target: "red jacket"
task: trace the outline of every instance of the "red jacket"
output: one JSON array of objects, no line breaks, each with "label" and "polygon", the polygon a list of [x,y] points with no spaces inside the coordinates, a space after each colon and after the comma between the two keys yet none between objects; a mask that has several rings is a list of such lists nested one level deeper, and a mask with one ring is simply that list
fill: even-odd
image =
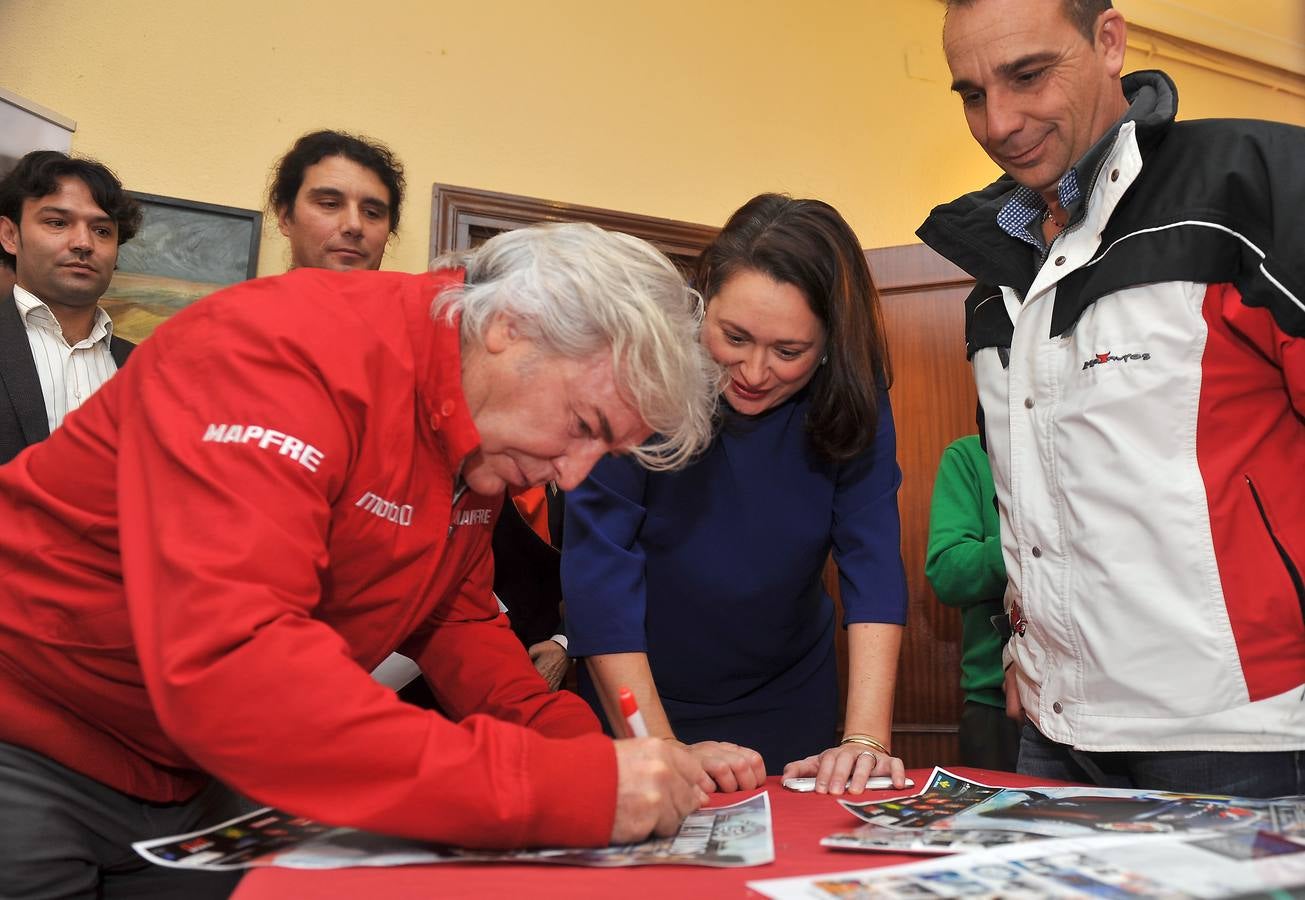
[{"label": "red jacket", "polygon": [[[607,843],[613,822],[616,786],[615,753],[586,706],[571,693],[549,694],[491,598],[490,536],[499,501],[470,493],[451,503],[455,473],[479,440],[461,392],[459,330],[430,320],[431,300],[460,273],[411,275],[303,270],[230,288],[183,311],[136,351],[133,361],[49,438],[0,469],[0,740],[30,748],[121,791],[156,802],[190,797],[211,774],[256,800],[323,821],[468,846]],[[419,662],[452,720],[402,703],[367,673],[396,647]]]}]

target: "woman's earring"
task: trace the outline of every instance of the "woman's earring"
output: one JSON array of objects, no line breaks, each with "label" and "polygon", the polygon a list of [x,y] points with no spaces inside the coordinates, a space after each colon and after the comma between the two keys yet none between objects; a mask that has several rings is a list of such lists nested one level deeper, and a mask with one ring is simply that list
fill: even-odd
[{"label": "woman's earring", "polygon": [[824,366],[828,361],[828,352],[822,355],[819,361],[819,365]]}]

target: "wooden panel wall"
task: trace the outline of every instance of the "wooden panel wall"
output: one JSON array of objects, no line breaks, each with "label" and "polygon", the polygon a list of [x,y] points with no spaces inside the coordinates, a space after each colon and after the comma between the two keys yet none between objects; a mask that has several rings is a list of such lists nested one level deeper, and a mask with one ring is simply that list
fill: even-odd
[{"label": "wooden panel wall", "polygon": [[[898,674],[892,748],[910,767],[957,763],[956,731],[963,699],[959,688],[960,621],[958,612],[939,603],[924,575],[929,509],[936,468],[944,447],[957,437],[975,432],[976,393],[965,353],[963,300],[973,280],[920,244],[866,251],[882,299],[895,380],[890,393],[898,439],[897,456],[904,475],[898,502],[902,521],[902,551],[910,597],[909,615]],[[840,630],[840,663],[846,684],[845,633]],[[838,589],[831,561],[825,580],[832,593]]]}]

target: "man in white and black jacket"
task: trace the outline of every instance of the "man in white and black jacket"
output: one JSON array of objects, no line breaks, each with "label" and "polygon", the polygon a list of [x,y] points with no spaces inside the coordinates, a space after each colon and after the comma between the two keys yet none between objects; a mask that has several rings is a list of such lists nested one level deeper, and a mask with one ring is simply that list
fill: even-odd
[{"label": "man in white and black jacket", "polygon": [[986,188],[936,208],[917,233],[927,244],[975,276],[978,285],[967,301],[967,338],[999,501],[1012,633],[1006,652],[1008,708],[1028,718],[1020,750],[1020,772],[1114,786],[1266,796],[1305,793],[1305,386],[1305,129],[1260,121],[1211,120],[1176,123],[1177,89],[1160,71],[1121,76],[1127,25],[1106,0],[949,0],[943,44],[972,135],[1007,175]]}]

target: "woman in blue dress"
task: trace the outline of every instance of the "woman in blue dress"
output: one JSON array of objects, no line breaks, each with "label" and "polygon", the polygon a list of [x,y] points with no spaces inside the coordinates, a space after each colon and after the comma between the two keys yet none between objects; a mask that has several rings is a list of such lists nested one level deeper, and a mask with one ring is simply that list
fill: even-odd
[{"label": "woman in blue dress", "polygon": [[[723,791],[753,787],[764,773],[816,777],[818,791],[859,793],[870,775],[890,775],[902,785],[903,765],[890,751],[892,705],[898,655],[907,602],[896,497],[900,479],[888,392],[891,372],[877,293],[855,234],[834,208],[822,202],[764,193],[739,209],[699,260],[698,283],[706,302],[702,340],[726,374],[718,435],[709,451],[683,471],[649,473],[621,458],[605,459],[566,500],[562,573],[570,654],[587,659],[580,675],[581,691],[607,721],[619,720],[617,692],[632,689],[651,735],[684,742]],[[822,569],[831,550],[837,564],[849,647],[849,676],[844,732],[839,742],[834,603],[822,587]]]}]

